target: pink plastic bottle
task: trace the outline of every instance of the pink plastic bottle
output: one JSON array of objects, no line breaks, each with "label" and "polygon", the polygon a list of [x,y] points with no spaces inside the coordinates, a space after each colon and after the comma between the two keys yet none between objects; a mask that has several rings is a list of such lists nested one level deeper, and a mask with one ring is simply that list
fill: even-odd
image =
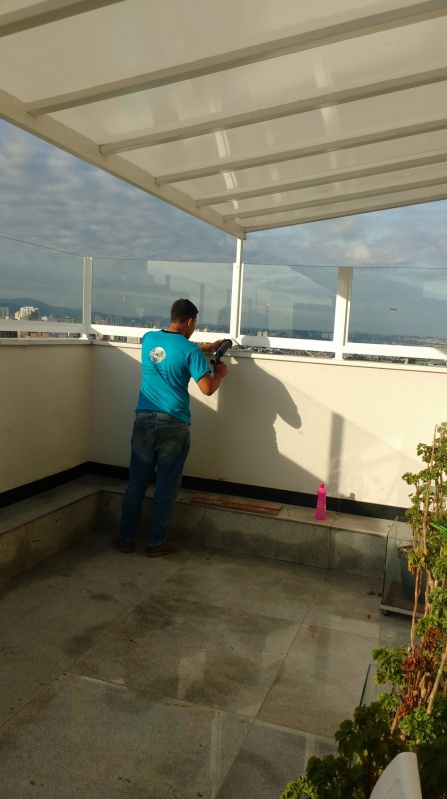
[{"label": "pink plastic bottle", "polygon": [[327,491],[325,488],[324,483],[321,483],[317,491],[317,501],[315,517],[316,519],[323,520],[326,518],[326,499]]}]

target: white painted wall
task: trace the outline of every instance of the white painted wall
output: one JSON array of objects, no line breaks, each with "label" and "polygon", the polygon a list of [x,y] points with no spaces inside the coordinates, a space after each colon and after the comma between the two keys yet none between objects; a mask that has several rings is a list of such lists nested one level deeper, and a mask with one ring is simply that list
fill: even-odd
[{"label": "white painted wall", "polygon": [[47,343],[40,340],[19,341],[0,339],[0,491],[5,491],[73,467],[88,460],[89,442],[91,367],[92,348],[88,342],[63,340]]},{"label": "white painted wall", "polygon": [[[192,447],[186,466],[186,475],[313,493],[321,482],[326,482],[329,495],[388,505],[407,506],[409,488],[400,478],[405,471],[420,469],[422,465],[415,454],[418,441],[430,442],[435,424],[447,420],[445,397],[447,373],[433,368],[304,359],[263,355],[243,357],[227,359],[229,373],[215,396],[207,398],[191,383]],[[140,379],[140,348],[134,345],[97,343],[93,347],[92,396],[90,460],[108,464],[128,466],[130,438]]]},{"label": "white painted wall", "polygon": [[[216,395],[206,398],[191,384],[192,446],[185,472],[190,475],[309,493],[314,493],[320,481],[327,483],[329,495],[388,505],[407,506],[409,489],[401,479],[403,472],[422,468],[415,451],[418,441],[430,442],[435,424],[447,420],[445,402],[446,372],[432,368],[365,364],[261,355],[249,357],[241,355],[227,360],[230,372]],[[5,491],[59,472],[90,460],[113,465],[128,466],[131,432],[140,378],[140,348],[136,345],[60,341],[46,342],[37,340],[26,342],[0,340],[0,491]]]}]

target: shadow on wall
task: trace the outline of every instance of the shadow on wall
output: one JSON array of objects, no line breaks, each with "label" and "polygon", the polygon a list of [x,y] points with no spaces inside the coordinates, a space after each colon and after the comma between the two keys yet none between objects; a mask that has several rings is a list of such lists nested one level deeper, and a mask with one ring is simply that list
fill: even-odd
[{"label": "shadow on wall", "polygon": [[315,485],[317,478],[294,461],[279,452],[275,426],[279,418],[287,426],[290,445],[299,453],[302,448],[302,437],[298,432],[302,426],[302,420],[298,409],[288,390],[281,381],[264,370],[254,360],[244,359],[239,362],[233,357],[228,364],[228,375],[222,383],[216,396],[217,414],[207,403],[192,397],[191,402],[192,420],[191,451],[185,471],[189,475],[217,480],[296,491],[306,491],[309,485]]},{"label": "shadow on wall", "polygon": [[[201,395],[199,389],[192,386],[191,408],[192,412],[191,450],[185,468],[185,476],[280,489],[314,495],[318,484],[325,476],[329,495],[396,506],[407,505],[406,495],[402,501],[395,484],[402,494],[401,477],[404,471],[418,467],[401,445],[405,430],[394,430],[393,440],[381,439],[366,427],[359,427],[353,419],[353,410],[358,408],[365,385],[350,381],[343,392],[335,379],[326,390],[336,407],[320,404],[318,381],[313,380],[310,393],[303,392],[296,381],[296,389],[289,390],[277,377],[269,374],[270,363],[263,362],[263,369],[255,359],[233,357],[226,360],[229,371],[218,392],[211,399]],[[92,378],[92,400],[90,461],[127,467],[130,456],[130,440],[140,381],[140,350],[105,343],[94,347]],[[373,411],[385,419],[388,397]],[[315,452],[310,450],[316,436],[325,443]],[[305,378],[307,364],[300,366],[299,383]],[[384,481],[383,472],[393,474],[393,480]],[[302,407],[297,407],[297,398],[301,398]],[[360,375],[371,380],[369,372]]]},{"label": "shadow on wall", "polygon": [[[191,408],[192,415],[191,448],[185,467],[185,475],[195,477],[296,491],[307,491],[306,486],[316,486],[317,478],[289,458],[279,452],[275,426],[282,425],[281,434],[303,459],[302,421],[298,409],[289,392],[282,382],[260,367],[254,360],[244,359],[239,362],[233,358],[227,360],[228,374],[215,395],[210,398],[200,395],[200,389],[192,387]],[[119,349],[116,345],[104,343],[96,347],[92,397],[92,438],[91,461],[128,467],[130,455],[130,441],[141,376],[140,350]]]}]

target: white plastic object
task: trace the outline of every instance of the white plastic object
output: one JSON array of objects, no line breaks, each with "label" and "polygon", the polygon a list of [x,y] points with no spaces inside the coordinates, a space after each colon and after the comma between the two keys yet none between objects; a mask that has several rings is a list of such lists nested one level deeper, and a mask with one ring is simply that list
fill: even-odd
[{"label": "white plastic object", "polygon": [[403,752],[396,756],[387,767],[380,777],[369,799],[422,799],[422,795],[416,754],[407,752]]}]

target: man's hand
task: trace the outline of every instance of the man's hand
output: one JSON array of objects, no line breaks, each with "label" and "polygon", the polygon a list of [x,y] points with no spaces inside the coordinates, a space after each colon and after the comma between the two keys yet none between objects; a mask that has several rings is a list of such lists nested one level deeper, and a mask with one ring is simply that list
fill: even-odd
[{"label": "man's hand", "polygon": [[227,375],[228,371],[226,364],[220,362],[213,365],[214,373],[207,372],[198,382],[198,386],[203,394],[210,396],[216,392],[223,378]]},{"label": "man's hand", "polygon": [[221,379],[225,376],[227,375],[228,371],[226,364],[224,362],[220,361],[220,362],[213,365],[213,367],[214,375],[218,376]]},{"label": "man's hand", "polygon": [[217,341],[213,343],[208,343],[198,344],[199,347],[203,353],[215,353],[219,346],[223,343],[224,339]]}]

